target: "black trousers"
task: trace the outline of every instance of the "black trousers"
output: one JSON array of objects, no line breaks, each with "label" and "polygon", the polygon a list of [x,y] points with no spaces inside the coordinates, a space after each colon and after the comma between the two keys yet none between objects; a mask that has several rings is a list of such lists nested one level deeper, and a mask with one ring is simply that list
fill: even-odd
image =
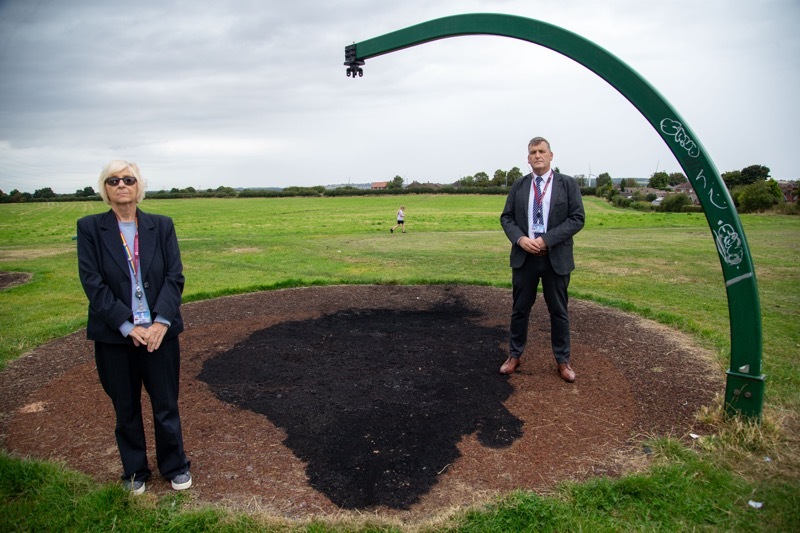
[{"label": "black trousers", "polygon": [[141,401],[142,384],[151,399],[154,422],[157,460],[159,471],[167,480],[189,470],[190,463],[185,456],[178,405],[180,353],[178,337],[164,340],[158,350],[149,354],[145,346],[136,347],[132,344],[112,344],[95,342],[95,359],[99,378],[104,390],[112,401],[116,415],[115,435],[123,466],[123,479],[147,480],[151,474],[148,464]]},{"label": "black trousers", "polygon": [[568,287],[571,275],[560,275],[553,272],[548,256],[535,256],[528,254],[522,267],[512,269],[512,285],[513,303],[510,330],[509,355],[513,357],[520,357],[524,351],[528,335],[530,313],[536,299],[540,279],[545,300],[550,317],[551,329],[551,344],[554,357],[558,363],[569,363],[570,353],[570,337],[568,307]]}]

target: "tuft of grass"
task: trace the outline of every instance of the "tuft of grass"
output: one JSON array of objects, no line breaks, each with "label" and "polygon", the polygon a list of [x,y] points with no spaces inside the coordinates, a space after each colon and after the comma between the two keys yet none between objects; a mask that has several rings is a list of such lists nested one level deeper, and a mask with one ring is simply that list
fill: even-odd
[{"label": "tuft of grass", "polygon": [[3,504],[0,514],[0,530],[9,531],[20,529],[32,531],[77,531],[124,530],[124,523],[137,523],[146,528],[154,523],[155,518],[150,512],[138,512],[121,486],[96,486],[88,477],[67,469],[61,465],[28,460],[14,460],[4,452],[0,454],[0,498]]},{"label": "tuft of grass", "polygon": [[698,440],[697,447],[705,452],[718,463],[746,478],[756,481],[762,478],[781,479],[796,483],[800,480],[800,416],[795,412],[767,407],[761,423],[740,417],[728,417],[720,402],[715,406],[702,408],[698,415],[698,420],[710,430],[708,435]]},{"label": "tuft of grass", "polygon": [[261,521],[256,517],[240,514],[234,514],[219,508],[192,508],[190,494],[176,493],[158,498],[147,492],[141,496],[132,496],[118,484],[98,485],[87,476],[72,471],[60,464],[11,457],[3,451],[0,456],[0,531],[124,531],[136,532],[145,531],[228,531],[232,532],[293,530],[295,526],[285,523]]}]

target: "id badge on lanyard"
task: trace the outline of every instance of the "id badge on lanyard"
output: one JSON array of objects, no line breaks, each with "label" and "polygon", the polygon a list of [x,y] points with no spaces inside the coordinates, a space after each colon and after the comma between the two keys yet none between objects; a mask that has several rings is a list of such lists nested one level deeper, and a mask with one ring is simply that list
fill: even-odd
[{"label": "id badge on lanyard", "polygon": [[137,325],[150,324],[151,322],[149,309],[142,310],[138,310],[134,312],[133,316],[134,320],[134,324]]},{"label": "id badge on lanyard", "polygon": [[149,308],[145,307],[143,299],[144,294],[139,281],[139,250],[138,227],[138,218],[136,221],[136,232],[134,240],[134,250],[132,254],[128,245],[122,232],[120,234],[124,247],[127,253],[129,264],[131,268],[132,278],[132,283],[135,284],[135,295],[138,300],[138,304],[137,308],[133,310],[133,321],[134,325],[142,325],[151,323],[151,316]]}]

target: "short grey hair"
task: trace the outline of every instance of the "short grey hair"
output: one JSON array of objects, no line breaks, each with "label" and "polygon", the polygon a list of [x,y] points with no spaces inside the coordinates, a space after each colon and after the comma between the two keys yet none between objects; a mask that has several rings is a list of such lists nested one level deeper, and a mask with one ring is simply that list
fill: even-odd
[{"label": "short grey hair", "polygon": [[146,183],[137,164],[135,163],[123,160],[113,160],[106,165],[102,170],[98,180],[98,186],[100,195],[106,204],[110,204],[106,188],[105,181],[109,176],[119,173],[121,171],[126,171],[136,178],[138,186],[136,200],[137,204],[144,200],[146,188]]},{"label": "short grey hair", "polygon": [[552,151],[549,141],[543,137],[538,136],[531,139],[528,144],[528,148],[537,145],[541,143],[545,143],[547,146],[549,151]]}]

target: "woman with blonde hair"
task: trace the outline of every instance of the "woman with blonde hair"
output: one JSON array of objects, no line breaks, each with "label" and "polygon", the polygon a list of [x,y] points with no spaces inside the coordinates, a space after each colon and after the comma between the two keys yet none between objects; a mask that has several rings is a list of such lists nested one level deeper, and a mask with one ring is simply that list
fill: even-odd
[{"label": "woman with blonde hair", "polygon": [[123,466],[123,486],[134,494],[141,494],[151,474],[148,464],[141,401],[142,385],[147,391],[151,401],[155,430],[156,452],[159,471],[175,490],[191,488],[190,462],[185,455],[178,404],[178,390],[180,355],[178,336],[184,328],[180,310],[184,279],[175,228],[170,217],[142,212],[137,206],[144,198],[146,186],[138,166],[132,162],[115,160],[104,166],[98,181],[101,197],[111,207],[110,211],[81,218],[77,224],[77,241],[79,276],[88,300],[87,338],[94,341],[96,367],[102,387],[111,400],[116,414],[115,435]]}]

